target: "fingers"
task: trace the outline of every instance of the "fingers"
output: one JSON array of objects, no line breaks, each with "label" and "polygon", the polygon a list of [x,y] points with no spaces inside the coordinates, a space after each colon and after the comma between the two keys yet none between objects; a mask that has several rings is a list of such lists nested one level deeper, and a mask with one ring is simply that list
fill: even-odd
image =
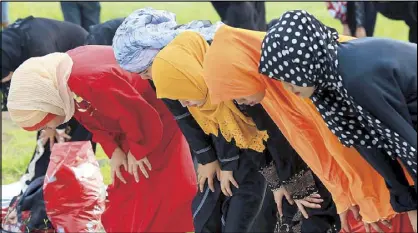
[{"label": "fingers", "polygon": [[51,136],[49,136],[50,149],[51,151],[55,142],[55,136],[53,135]]},{"label": "fingers", "polygon": [[305,200],[299,200],[300,203],[304,206],[308,208],[318,209],[321,208],[321,205],[319,204],[309,202]]},{"label": "fingers", "polygon": [[199,184],[200,192],[204,193],[203,192],[204,186],[206,179],[206,178],[201,177],[199,181]]},{"label": "fingers", "polygon": [[230,185],[229,181],[221,181],[221,190],[224,195],[228,197],[232,195],[232,191],[230,189]]},{"label": "fingers", "polygon": [[69,134],[63,133],[61,136],[66,139],[69,140],[71,139],[71,136],[67,135]]},{"label": "fingers", "polygon": [[136,165],[132,162],[133,161],[128,158],[128,170],[129,174],[131,174],[132,176],[133,170],[133,166],[134,166]]},{"label": "fingers", "polygon": [[152,167],[148,159],[146,158],[145,158],[142,160],[148,168],[149,171],[153,170],[152,169]]},{"label": "fingers", "polygon": [[370,224],[366,223],[364,223],[364,225],[366,233],[370,233]]},{"label": "fingers", "polygon": [[350,233],[351,231],[351,230],[348,223],[347,218],[347,213],[345,212],[341,214],[340,213],[341,228],[345,231],[343,232]]},{"label": "fingers", "polygon": [[232,192],[230,184],[230,180],[226,180],[225,185],[225,189],[227,194],[225,195],[228,196],[230,196],[228,197],[232,196]]},{"label": "fingers", "polygon": [[320,194],[316,193],[312,194],[311,193],[310,197],[317,198],[321,198]]},{"label": "fingers", "polygon": [[283,216],[283,212],[282,207],[283,199],[282,197],[280,198],[276,198],[279,200],[276,200],[277,208],[278,208],[278,212],[281,218]]},{"label": "fingers", "polygon": [[239,186],[238,183],[236,181],[232,176],[230,179],[230,181],[238,190]]},{"label": "fingers", "polygon": [[214,184],[213,179],[213,177],[209,177],[207,178],[208,180],[208,185],[211,191],[214,192],[215,192]]},{"label": "fingers", "polygon": [[128,163],[126,159],[124,159],[122,163],[123,167],[124,167],[125,171],[128,171]]},{"label": "fingers", "polygon": [[119,167],[114,170],[116,171],[116,175],[125,185],[127,183],[125,179],[123,177],[120,170],[120,167]]},{"label": "fingers", "polygon": [[312,197],[307,197],[303,199],[306,200],[308,202],[312,203],[316,203],[318,204],[323,202],[323,199],[320,199]]},{"label": "fingers", "polygon": [[111,169],[111,184],[114,184],[115,178],[115,171],[112,167]]},{"label": "fingers", "polygon": [[362,219],[361,214],[360,216],[359,210],[357,206],[353,206],[350,208],[352,213],[353,213],[353,217],[358,221],[361,221]]},{"label": "fingers", "polygon": [[297,206],[299,210],[300,210],[302,215],[303,215],[306,220],[307,218],[308,220],[309,216],[301,202],[302,201],[296,201]]},{"label": "fingers", "polygon": [[384,232],[377,223],[372,223],[370,224],[376,232],[380,233],[384,233]]},{"label": "fingers", "polygon": [[132,171],[136,182],[139,182],[138,167],[138,165],[134,163],[132,166]]},{"label": "fingers", "polygon": [[380,222],[385,226],[390,229],[392,229],[392,226],[390,222],[386,220],[384,220]]},{"label": "fingers", "polygon": [[216,174],[218,181],[221,181],[221,177],[220,179],[221,175],[221,171],[222,170],[218,169],[216,170]]},{"label": "fingers", "polygon": [[139,166],[141,171],[146,178],[150,178],[149,177],[148,173],[145,168],[144,163],[140,162],[139,161],[138,166]]},{"label": "fingers", "polygon": [[289,193],[290,192],[285,191],[284,194],[284,195],[288,202],[292,205],[294,204],[294,202],[292,198]]}]

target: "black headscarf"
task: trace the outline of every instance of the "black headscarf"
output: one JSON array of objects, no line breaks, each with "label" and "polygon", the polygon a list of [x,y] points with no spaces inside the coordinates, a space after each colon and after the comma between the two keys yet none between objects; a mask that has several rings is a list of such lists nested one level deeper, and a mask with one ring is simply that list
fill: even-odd
[{"label": "black headscarf", "polygon": [[[311,98],[328,127],[339,139],[346,146],[358,145],[370,148],[374,147],[381,148],[391,157],[400,156],[406,158],[408,165],[416,164],[416,149],[399,135],[372,115],[351,97],[343,85],[342,78],[338,70],[337,43],[338,37],[337,31],[324,25],[312,15],[302,10],[287,11],[268,32],[262,43],[262,54],[259,68],[259,72],[272,78],[304,87],[315,87],[315,91]],[[416,166],[414,170],[416,175]]]}]

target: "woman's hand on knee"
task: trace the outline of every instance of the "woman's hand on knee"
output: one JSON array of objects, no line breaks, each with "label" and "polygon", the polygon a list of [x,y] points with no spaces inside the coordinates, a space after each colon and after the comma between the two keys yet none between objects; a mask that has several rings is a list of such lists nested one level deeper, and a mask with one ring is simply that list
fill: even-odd
[{"label": "woman's hand on knee", "polygon": [[221,189],[224,195],[229,197],[233,195],[232,192],[230,184],[231,182],[237,189],[239,188],[238,184],[234,178],[233,175],[233,171],[221,171],[220,175],[221,185]]},{"label": "woman's hand on knee", "polygon": [[141,158],[143,159],[138,160],[134,157],[130,151],[129,151],[127,156],[128,168],[128,172],[133,175],[134,175],[136,183],[137,182],[139,182],[139,177],[138,168],[146,178],[149,178],[149,175],[147,169],[150,171],[152,170],[152,167],[147,157]]}]

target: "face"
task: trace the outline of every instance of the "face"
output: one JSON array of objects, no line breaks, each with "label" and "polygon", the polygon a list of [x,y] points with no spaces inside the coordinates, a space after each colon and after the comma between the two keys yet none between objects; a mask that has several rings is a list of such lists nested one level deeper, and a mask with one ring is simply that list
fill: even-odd
[{"label": "face", "polygon": [[289,91],[300,97],[308,98],[311,97],[315,90],[315,88],[314,86],[310,87],[302,87],[286,82],[284,82],[282,81],[284,88]]},{"label": "face", "polygon": [[149,67],[145,70],[139,73],[139,75],[140,75],[142,79],[147,80],[152,80],[151,66]]},{"label": "face", "polygon": [[205,100],[179,100],[179,101],[183,107],[201,107],[205,102]]},{"label": "face", "polygon": [[263,91],[252,95],[235,99],[236,102],[240,105],[248,105],[253,106],[260,103],[262,101],[265,96],[265,91]]},{"label": "face", "polygon": [[65,117],[63,116],[56,116],[55,118],[50,121],[43,127],[42,128],[42,129],[46,129],[49,128],[47,129],[55,128],[64,123]]}]

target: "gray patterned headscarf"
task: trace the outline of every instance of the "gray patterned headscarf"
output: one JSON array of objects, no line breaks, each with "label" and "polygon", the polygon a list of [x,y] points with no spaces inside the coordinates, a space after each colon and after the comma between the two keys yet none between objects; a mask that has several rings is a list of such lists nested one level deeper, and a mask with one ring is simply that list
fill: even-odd
[{"label": "gray patterned headscarf", "polygon": [[216,31],[222,24],[220,21],[212,25],[210,21],[206,20],[196,20],[183,25],[178,25],[176,21],[176,16],[174,13],[162,10],[156,10],[152,8],[144,8],[135,11],[127,17],[117,30],[114,37],[112,46],[114,51],[115,57],[120,66],[124,69],[130,72],[139,73],[145,70],[149,67],[160,50],[173,40],[178,34],[186,30],[191,30],[200,33],[207,41],[212,40]]}]

